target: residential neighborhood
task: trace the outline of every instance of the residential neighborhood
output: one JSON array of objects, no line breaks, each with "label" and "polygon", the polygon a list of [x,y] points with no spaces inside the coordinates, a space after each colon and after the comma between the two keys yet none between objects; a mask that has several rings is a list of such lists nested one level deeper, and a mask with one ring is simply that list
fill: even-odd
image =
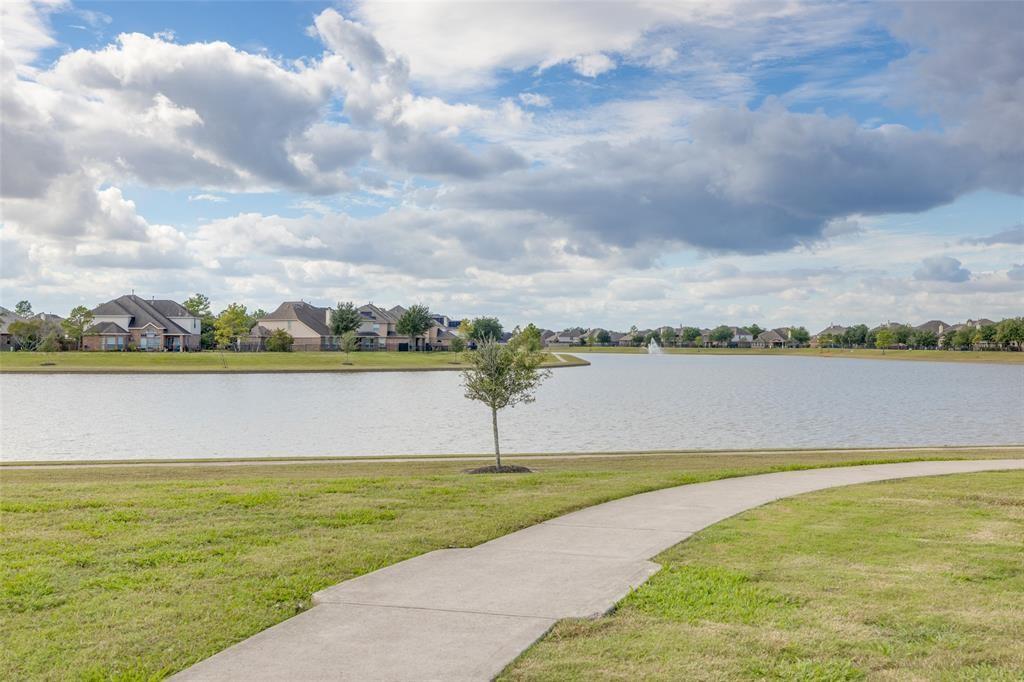
[{"label": "residential neighborhood", "polygon": [[[234,303],[215,317],[205,296],[198,294],[183,302],[139,296],[132,292],[90,308],[77,307],[66,316],[32,312],[30,302],[21,300],[13,311],[0,306],[0,350],[50,350],[187,352],[215,348],[237,351],[450,351],[473,345],[479,335],[472,332],[474,321],[487,320],[487,334],[503,344],[520,330],[505,331],[496,318],[459,319],[432,311],[423,305],[382,307],[371,302],[360,305],[339,303],[334,307],[298,300],[284,301],[271,312],[256,310],[250,313],[243,304]],[[812,336],[803,326],[774,327],[722,325],[713,328],[669,325],[642,329],[635,326],[625,331],[579,326],[558,330],[534,328],[543,347],[637,347],[655,344],[664,348],[735,348],[739,349],[838,348],[1020,350],[1024,325],[1019,317],[998,322],[983,317],[954,324],[935,319],[916,325],[889,321],[872,327],[865,324],[846,325],[830,323]],[[409,316],[411,307],[423,319],[416,333],[403,332],[402,319]],[[349,323],[338,325],[339,311],[348,315]],[[353,334],[346,348],[345,333]]]}]

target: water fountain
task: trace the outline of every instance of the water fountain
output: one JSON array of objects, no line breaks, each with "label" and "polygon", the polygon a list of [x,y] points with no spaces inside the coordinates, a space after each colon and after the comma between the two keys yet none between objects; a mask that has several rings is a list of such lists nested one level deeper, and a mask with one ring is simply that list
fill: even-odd
[{"label": "water fountain", "polygon": [[652,337],[647,346],[647,353],[651,355],[658,355],[663,354],[663,349],[658,345],[657,341]]}]

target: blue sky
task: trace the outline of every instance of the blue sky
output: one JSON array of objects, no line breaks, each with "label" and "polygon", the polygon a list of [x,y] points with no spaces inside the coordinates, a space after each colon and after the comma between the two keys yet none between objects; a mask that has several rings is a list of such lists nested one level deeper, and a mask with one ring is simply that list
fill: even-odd
[{"label": "blue sky", "polygon": [[4,4],[4,106],[0,302],[9,308],[20,298],[58,314],[81,302],[90,306],[129,290],[178,299],[201,290],[220,308],[234,301],[268,309],[283,300],[421,302],[454,316],[497,314],[510,326],[531,321],[548,327],[726,323],[767,325],[999,317],[1024,313],[1024,144],[1021,140],[1024,4],[934,3],[565,3],[49,2]]}]

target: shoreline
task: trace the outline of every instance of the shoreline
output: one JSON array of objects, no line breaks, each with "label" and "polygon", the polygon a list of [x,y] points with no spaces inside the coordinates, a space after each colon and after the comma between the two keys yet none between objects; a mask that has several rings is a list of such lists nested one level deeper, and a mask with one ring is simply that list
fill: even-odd
[{"label": "shoreline", "polygon": [[[443,364],[416,366],[359,365],[314,367],[228,367],[180,365],[176,367],[161,366],[152,368],[141,366],[86,367],[34,366],[6,367],[0,357],[0,375],[44,375],[65,374],[88,375],[205,375],[228,374],[332,374],[390,372],[442,372],[461,371],[469,368],[468,364],[447,362]],[[547,360],[540,366],[544,369],[582,367],[591,366],[590,362],[567,352],[552,352],[555,359]],[[229,357],[251,359],[243,354]],[[254,353],[253,356],[263,357],[267,353]],[[164,357],[161,353],[153,357]]]},{"label": "shoreline", "polygon": [[[22,460],[0,461],[0,471],[9,470],[126,467],[249,466],[265,465],[272,466],[295,465],[393,463],[436,463],[492,461],[493,454],[468,453],[464,454],[420,455],[388,455],[299,457],[209,458],[182,458],[158,460]],[[1016,452],[1024,457],[1024,443],[1011,445],[946,445],[808,448],[783,448],[676,450],[598,451],[587,452],[523,453],[502,454],[503,459],[521,461],[563,460],[687,456],[755,456],[787,453],[856,454],[941,452],[950,453],[973,451]]]},{"label": "shoreline", "polygon": [[[853,349],[831,348],[827,349],[809,348],[769,349],[742,348],[662,348],[664,355],[748,356],[803,357],[809,358],[871,360],[887,361],[898,360],[908,361],[1012,365],[1024,365],[1024,352],[1014,351],[903,350]],[[590,353],[598,355],[605,354],[647,355],[646,349],[641,347],[581,346],[571,348],[571,353],[584,355]]]}]

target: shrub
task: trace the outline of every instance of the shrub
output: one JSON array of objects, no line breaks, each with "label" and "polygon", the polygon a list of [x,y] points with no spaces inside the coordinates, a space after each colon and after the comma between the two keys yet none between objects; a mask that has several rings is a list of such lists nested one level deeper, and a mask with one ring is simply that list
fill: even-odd
[{"label": "shrub", "polygon": [[266,342],[266,347],[268,351],[275,352],[290,352],[294,341],[293,336],[283,329],[276,329],[271,333]]}]

